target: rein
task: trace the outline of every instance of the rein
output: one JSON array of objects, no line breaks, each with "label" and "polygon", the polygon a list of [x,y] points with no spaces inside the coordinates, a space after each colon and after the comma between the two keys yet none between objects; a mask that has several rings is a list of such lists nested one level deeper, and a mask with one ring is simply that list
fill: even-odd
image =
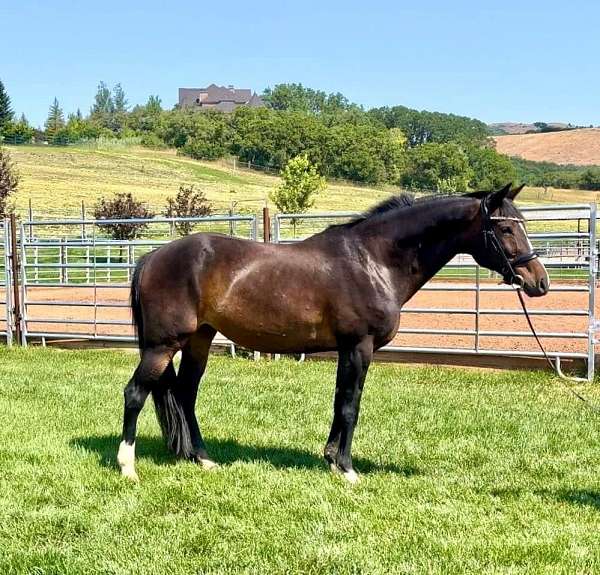
[{"label": "rein", "polygon": [[513,217],[491,216],[487,204],[484,199],[481,203],[483,225],[484,243],[491,246],[503,262],[502,273],[504,280],[515,288],[528,325],[548,365],[558,376],[562,385],[575,397],[596,413],[600,413],[600,407],[596,406],[570,386],[564,381],[587,382],[582,378],[565,376],[561,371],[558,357],[554,363],[547,353],[536,331],[528,311],[523,297],[522,290],[524,283],[523,277],[516,273],[514,268],[538,258],[539,254],[533,250],[516,258],[508,258],[493,228],[492,222],[496,220],[509,220],[516,221],[523,225],[524,219]]}]

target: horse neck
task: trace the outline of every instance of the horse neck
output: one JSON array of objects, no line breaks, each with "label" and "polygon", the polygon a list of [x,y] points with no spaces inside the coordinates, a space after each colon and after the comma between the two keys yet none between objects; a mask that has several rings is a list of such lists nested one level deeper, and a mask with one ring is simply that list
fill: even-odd
[{"label": "horse neck", "polygon": [[362,231],[363,236],[374,251],[380,255],[377,259],[395,275],[399,298],[403,303],[413,295],[457,254],[470,252],[469,245],[473,230],[474,219],[478,212],[479,202],[474,199],[462,197],[439,199],[430,203],[417,204],[373,223],[371,230],[367,224]]}]

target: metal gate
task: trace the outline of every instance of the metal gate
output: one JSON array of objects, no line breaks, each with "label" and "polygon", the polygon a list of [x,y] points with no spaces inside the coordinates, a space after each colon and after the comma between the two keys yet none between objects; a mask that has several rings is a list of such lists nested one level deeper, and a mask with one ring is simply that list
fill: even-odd
[{"label": "metal gate", "polygon": [[1,295],[0,304],[4,306],[5,313],[3,318],[0,318],[0,335],[5,337],[7,345],[12,345],[13,341],[13,332],[15,329],[15,319],[14,314],[15,310],[13,300],[13,289],[16,284],[13,280],[12,264],[11,220],[8,217],[0,221],[0,291]]},{"label": "metal gate", "polygon": [[[33,339],[44,343],[48,340],[93,340],[111,342],[135,342],[128,302],[130,282],[136,259],[143,254],[176,238],[178,227],[188,223],[195,231],[209,231],[253,239],[257,237],[257,218],[252,215],[214,216],[198,218],[168,218],[101,220],[26,220],[21,223],[18,243],[20,259],[21,341],[24,346]],[[145,227],[139,237],[133,240],[114,240],[106,230],[111,225],[140,225]]]},{"label": "metal gate", "polygon": [[[457,256],[403,308],[403,319],[396,338],[382,350],[394,353],[431,354],[472,356],[543,357],[526,324],[511,287],[497,284],[500,278],[479,267],[470,256]],[[593,379],[595,350],[595,278],[597,261],[596,240],[596,204],[587,205],[549,206],[521,209],[528,220],[531,240],[548,270],[553,284],[549,295],[539,300],[530,300],[530,310],[549,355],[560,365],[561,359],[582,360],[586,362],[588,379]],[[330,225],[357,215],[353,212],[337,213],[275,214],[273,235],[274,241],[282,243],[297,241]]]}]

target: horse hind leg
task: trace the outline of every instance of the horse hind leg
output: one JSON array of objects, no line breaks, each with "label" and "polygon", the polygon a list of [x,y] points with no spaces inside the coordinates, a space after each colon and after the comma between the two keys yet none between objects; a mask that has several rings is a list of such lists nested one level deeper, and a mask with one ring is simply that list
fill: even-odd
[{"label": "horse hind leg", "polygon": [[203,466],[207,470],[218,466],[210,458],[206,449],[195,413],[195,406],[200,382],[205,370],[211,343],[216,331],[208,326],[203,326],[198,332],[191,337],[187,345],[182,352],[182,358],[177,378],[176,396],[181,406],[188,425],[192,449],[190,458]]},{"label": "horse hind leg", "polygon": [[163,347],[144,349],[140,362],[124,391],[124,411],[122,440],[119,447],[117,459],[122,475],[134,481],[139,480],[135,469],[135,441],[138,417],[149,394],[162,378],[167,368],[171,363],[174,350]]}]

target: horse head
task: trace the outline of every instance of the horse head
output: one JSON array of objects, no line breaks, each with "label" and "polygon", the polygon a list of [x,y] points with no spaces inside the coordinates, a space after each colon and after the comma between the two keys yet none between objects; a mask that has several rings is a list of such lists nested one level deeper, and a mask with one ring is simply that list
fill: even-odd
[{"label": "horse head", "polygon": [[480,208],[475,232],[472,238],[471,252],[478,264],[499,273],[508,285],[515,285],[523,289],[528,296],[537,297],[545,295],[549,291],[550,283],[547,271],[532,246],[527,233],[523,216],[512,202],[523,187],[512,188],[510,184],[500,190],[487,193],[478,193],[471,195],[480,200]]}]

